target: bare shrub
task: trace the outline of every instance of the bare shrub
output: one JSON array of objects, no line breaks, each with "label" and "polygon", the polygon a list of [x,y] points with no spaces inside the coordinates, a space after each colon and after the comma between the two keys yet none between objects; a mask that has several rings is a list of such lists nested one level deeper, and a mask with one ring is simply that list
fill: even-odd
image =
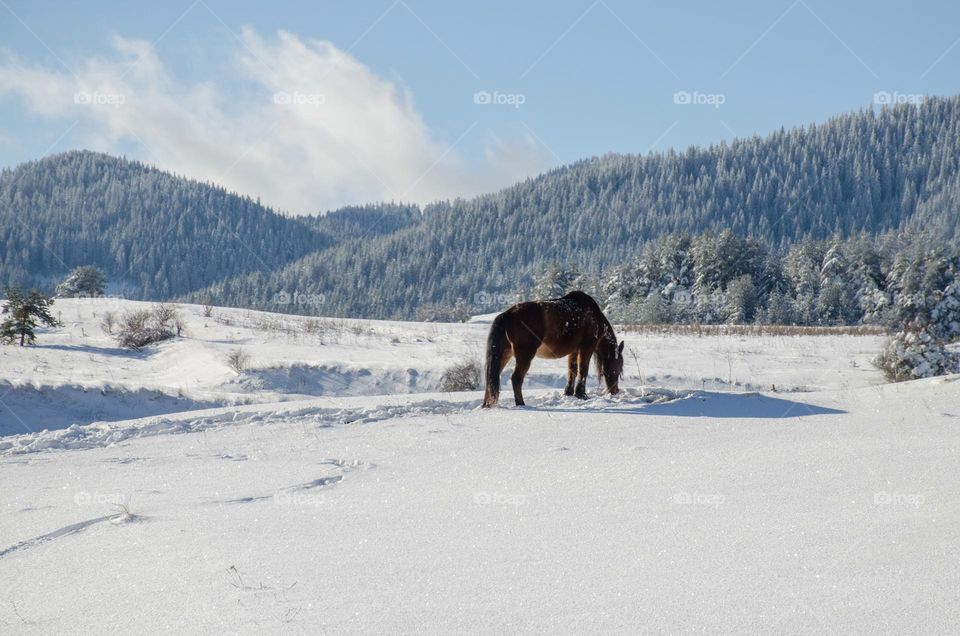
[{"label": "bare shrub", "polygon": [[481,388],[482,366],[477,360],[466,360],[446,368],[440,380],[440,390],[444,392],[469,391]]},{"label": "bare shrub", "polygon": [[158,303],[153,308],[151,315],[154,327],[158,329],[167,329],[172,330],[177,324],[180,319],[178,310],[176,306],[163,303]]},{"label": "bare shrub", "polygon": [[105,334],[112,335],[114,328],[116,325],[116,317],[115,313],[111,311],[107,311],[104,315],[100,322],[100,326],[102,330]]},{"label": "bare shrub", "polygon": [[178,313],[174,319],[173,324],[177,337],[181,336],[183,331],[185,328],[185,324],[181,315]]},{"label": "bare shrub", "polygon": [[250,357],[242,348],[236,348],[229,352],[226,359],[229,367],[239,375],[242,375],[249,363]]},{"label": "bare shrub", "polygon": [[119,326],[121,331],[140,331],[146,329],[151,316],[150,311],[145,309],[126,311],[121,317]]},{"label": "bare shrub", "polygon": [[[154,307],[153,311],[144,309],[125,312],[120,319],[119,328],[115,336],[118,343],[121,347],[137,350],[154,343],[170,339],[175,336],[173,330],[176,317],[176,310],[162,304]],[[172,309],[172,314],[168,309]]]},{"label": "bare shrub", "polygon": [[295,341],[300,338],[308,337],[319,339],[319,344],[338,343],[349,332],[348,322],[342,319],[310,318],[303,319],[295,316],[277,317],[263,316],[258,312],[249,312],[239,313],[216,312],[213,317],[213,321],[226,326],[247,328],[261,331],[282,334]]},{"label": "bare shrub", "polygon": [[204,304],[202,309],[202,313],[204,317],[208,318],[212,317],[213,311],[213,306],[208,304]]}]

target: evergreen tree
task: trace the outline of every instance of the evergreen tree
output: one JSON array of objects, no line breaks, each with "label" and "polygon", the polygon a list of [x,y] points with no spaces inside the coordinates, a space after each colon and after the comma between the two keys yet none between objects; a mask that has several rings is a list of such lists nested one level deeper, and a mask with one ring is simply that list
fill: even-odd
[{"label": "evergreen tree", "polygon": [[106,290],[106,276],[102,270],[94,266],[87,265],[75,268],[56,288],[55,296],[59,298],[80,297],[99,297],[104,295]]},{"label": "evergreen tree", "polygon": [[788,298],[778,290],[775,290],[769,295],[765,314],[765,322],[769,324],[788,325],[795,324],[794,316],[792,312],[792,308]]},{"label": "evergreen tree", "polygon": [[43,294],[37,290],[32,290],[26,295],[17,287],[5,287],[6,303],[3,308],[2,315],[7,316],[0,325],[0,340],[6,343],[12,343],[18,340],[21,347],[27,344],[33,344],[36,339],[35,330],[39,324],[53,327],[60,326],[59,321],[49,312],[54,302],[52,298]]},{"label": "evergreen tree", "polygon": [[583,286],[584,277],[574,266],[563,267],[553,262],[542,274],[535,278],[533,293],[537,299],[547,299],[560,297]]},{"label": "evergreen tree", "polygon": [[731,281],[727,286],[726,297],[727,321],[734,324],[745,324],[753,321],[757,307],[757,292],[751,274],[744,274]]},{"label": "evergreen tree", "polygon": [[[412,318],[423,305],[452,306],[458,298],[471,298],[480,290],[490,294],[508,293],[528,284],[551,262],[572,263],[592,281],[621,266],[633,272],[639,260],[646,269],[616,301],[625,308],[645,300],[653,290],[669,301],[688,275],[692,304],[671,303],[671,320],[725,320],[712,298],[740,275],[751,274],[761,310],[774,289],[789,297],[794,320],[802,325],[841,322],[901,322],[897,302],[904,293],[887,284],[895,280],[906,289],[943,289],[942,268],[915,269],[916,280],[887,277],[903,237],[924,233],[928,240],[899,263],[906,273],[933,245],[942,245],[948,257],[960,233],[956,217],[960,204],[960,97],[927,99],[923,104],[849,113],[824,123],[682,152],[604,155],[565,166],[494,193],[419,207],[393,203],[353,207],[310,218],[291,218],[221,188],[171,175],[139,163],[90,152],[67,152],[0,172],[0,285],[17,283],[26,288],[65,276],[64,265],[91,264],[107,273],[113,290],[132,298],[174,298],[274,310],[376,318]],[[824,256],[834,238],[843,239],[845,283],[823,278]],[[326,298],[321,306],[280,305],[273,300],[281,289]],[[887,238],[860,254],[846,240],[887,234]],[[687,250],[663,237],[693,237]]]}]

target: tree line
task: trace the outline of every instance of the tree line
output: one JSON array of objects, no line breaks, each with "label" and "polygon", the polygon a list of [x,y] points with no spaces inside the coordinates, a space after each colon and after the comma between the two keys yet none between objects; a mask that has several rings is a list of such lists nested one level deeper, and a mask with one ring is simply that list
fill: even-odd
[{"label": "tree line", "polygon": [[[958,237],[957,212],[960,208],[960,97],[878,110],[865,110],[835,118],[825,123],[707,147],[643,155],[610,155],[577,162],[493,194],[430,205],[424,209],[421,222],[390,233],[347,240],[333,248],[308,255],[275,271],[262,270],[220,282],[187,297],[196,299],[207,296],[217,303],[323,315],[414,319],[426,310],[470,304],[476,296],[496,297],[513,292],[519,284],[528,286],[552,263],[571,263],[596,281],[634,261],[662,236],[697,236],[705,231],[749,238],[769,250],[788,250],[793,244],[806,243],[806,250],[793,251],[797,269],[822,266],[822,254],[808,252],[816,242],[893,233],[926,235],[938,244]],[[828,291],[816,296],[830,307],[817,308],[800,302],[791,320],[856,319],[846,298],[830,300]],[[322,305],[294,306],[274,302],[280,292],[324,298]],[[747,265],[755,291],[762,294],[769,284],[762,273]],[[744,278],[731,291],[750,297],[750,286]],[[754,318],[746,302],[744,320]]]}]

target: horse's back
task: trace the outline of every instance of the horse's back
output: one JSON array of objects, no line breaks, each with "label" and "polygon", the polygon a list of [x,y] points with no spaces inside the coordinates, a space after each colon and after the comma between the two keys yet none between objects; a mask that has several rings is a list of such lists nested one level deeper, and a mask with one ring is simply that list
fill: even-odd
[{"label": "horse's back", "polygon": [[522,302],[512,306],[497,317],[504,325],[507,336],[514,350],[525,351],[542,358],[558,358],[563,357],[582,347],[596,330],[590,297],[582,292],[573,292],[562,297],[548,300]]},{"label": "horse's back", "polygon": [[574,290],[564,295],[560,300],[568,300],[576,302],[585,308],[598,312],[602,314],[602,311],[599,305],[593,297],[586,293],[580,290]]},{"label": "horse's back", "polygon": [[539,344],[543,340],[545,328],[544,313],[541,303],[532,301],[517,303],[497,316],[496,320],[503,322],[509,338],[513,346],[535,343]]}]

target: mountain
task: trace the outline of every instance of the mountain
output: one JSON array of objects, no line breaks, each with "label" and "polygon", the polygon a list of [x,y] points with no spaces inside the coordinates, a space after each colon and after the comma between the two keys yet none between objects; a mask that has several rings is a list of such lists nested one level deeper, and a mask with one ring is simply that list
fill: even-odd
[{"label": "mountain", "polygon": [[594,277],[637,258],[647,243],[666,234],[729,230],[779,248],[801,240],[918,230],[939,238],[957,238],[960,198],[960,97],[841,115],[825,123],[679,152],[606,156],[580,161],[489,195],[419,207],[393,203],[347,208],[320,216],[291,218],[221,188],[162,172],[141,163],[89,152],[69,152],[0,172],[0,282],[51,282],[79,264],[103,267],[114,287],[131,298],[174,298],[303,313],[409,319],[428,304],[491,311],[503,305],[501,294],[529,287],[532,277],[552,263],[571,265]]},{"label": "mountain", "polygon": [[408,206],[380,205],[347,209],[319,217],[294,218],[284,216],[252,199],[227,192],[220,187],[176,176],[138,162],[87,151],[74,151],[45,158],[0,172],[0,283],[44,284],[60,278],[77,265],[96,265],[106,272],[112,291],[133,298],[163,299],[184,295],[227,279],[260,270],[270,271],[363,234],[360,229],[374,214],[389,220],[378,229],[386,233],[419,221],[419,209]]},{"label": "mountain", "polygon": [[960,98],[931,98],[922,104],[855,112],[817,125],[700,148],[645,155],[612,155],[581,161],[490,195],[427,206],[421,223],[375,238],[365,236],[304,257],[274,272],[264,270],[218,283],[203,292],[221,303],[290,311],[271,299],[297,294],[316,300],[293,310],[317,314],[411,319],[425,304],[462,305],[473,311],[492,311],[503,306],[502,294],[529,286],[531,276],[552,262],[571,263],[594,276],[639,256],[645,243],[666,233],[695,233],[727,229],[782,247],[803,239],[820,239],[895,231],[922,231],[941,238],[957,238],[960,202]]}]

